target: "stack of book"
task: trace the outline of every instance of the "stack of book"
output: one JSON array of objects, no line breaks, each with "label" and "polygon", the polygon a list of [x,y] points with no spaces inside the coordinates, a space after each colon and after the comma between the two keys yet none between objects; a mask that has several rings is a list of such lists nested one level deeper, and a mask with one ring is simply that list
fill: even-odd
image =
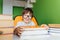
[{"label": "stack of book", "polygon": [[21,40],[48,40],[49,35],[48,34],[48,30],[47,30],[43,28],[28,28],[24,29],[24,31],[21,36],[20,39]]},{"label": "stack of book", "polygon": [[49,40],[60,40],[60,28],[50,28],[49,31],[50,36]]},{"label": "stack of book", "polygon": [[13,24],[13,20],[12,15],[0,15],[0,27],[11,27],[15,24]]},{"label": "stack of book", "polygon": [[60,24],[48,24],[50,28],[49,29],[49,34],[56,34],[54,35],[60,34]]},{"label": "stack of book", "polygon": [[49,34],[60,34],[60,28],[49,28]]}]

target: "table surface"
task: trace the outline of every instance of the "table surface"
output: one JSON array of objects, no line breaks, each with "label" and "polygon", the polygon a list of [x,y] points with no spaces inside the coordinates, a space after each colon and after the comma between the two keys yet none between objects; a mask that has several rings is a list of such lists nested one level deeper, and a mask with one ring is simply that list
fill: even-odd
[{"label": "table surface", "polygon": [[0,40],[12,40],[13,36],[13,34],[4,34],[0,35]]},{"label": "table surface", "polygon": [[4,33],[0,35],[0,40],[12,40],[13,38],[13,27],[0,27],[0,31],[2,31]]}]

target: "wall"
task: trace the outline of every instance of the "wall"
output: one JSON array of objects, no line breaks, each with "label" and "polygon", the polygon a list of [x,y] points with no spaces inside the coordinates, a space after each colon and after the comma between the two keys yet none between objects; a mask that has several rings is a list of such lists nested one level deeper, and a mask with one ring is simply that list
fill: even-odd
[{"label": "wall", "polygon": [[54,23],[57,24],[55,23],[60,24],[60,0],[35,0],[37,1],[35,5],[34,3],[34,9],[33,7],[34,12],[34,16],[35,16],[39,24],[50,24]]},{"label": "wall", "polygon": [[13,1],[11,0],[3,0],[3,14],[10,15],[14,14],[13,13]]},{"label": "wall", "polygon": [[22,1],[12,0],[3,0],[3,14],[10,15],[14,14],[13,13],[13,6],[17,6],[20,7],[20,6],[24,7],[25,5],[24,6],[25,2],[26,1]]},{"label": "wall", "polygon": [[2,5],[3,1],[1,0],[0,1],[0,14],[2,14]]}]

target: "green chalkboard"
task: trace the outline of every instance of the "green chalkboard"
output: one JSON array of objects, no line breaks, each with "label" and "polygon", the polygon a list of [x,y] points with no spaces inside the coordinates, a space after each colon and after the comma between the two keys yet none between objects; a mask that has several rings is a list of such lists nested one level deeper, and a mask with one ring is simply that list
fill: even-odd
[{"label": "green chalkboard", "polygon": [[0,0],[0,14],[2,14],[3,2],[3,0]]},{"label": "green chalkboard", "polygon": [[15,17],[21,15],[24,8],[22,7],[18,7],[14,6],[13,9],[13,19],[15,19]]}]

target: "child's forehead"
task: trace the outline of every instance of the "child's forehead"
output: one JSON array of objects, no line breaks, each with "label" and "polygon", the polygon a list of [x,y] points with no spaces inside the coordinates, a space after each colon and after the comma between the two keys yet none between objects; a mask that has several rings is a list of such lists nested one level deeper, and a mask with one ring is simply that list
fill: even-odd
[{"label": "child's forehead", "polygon": [[25,15],[31,15],[29,11],[28,13],[25,13]]}]

